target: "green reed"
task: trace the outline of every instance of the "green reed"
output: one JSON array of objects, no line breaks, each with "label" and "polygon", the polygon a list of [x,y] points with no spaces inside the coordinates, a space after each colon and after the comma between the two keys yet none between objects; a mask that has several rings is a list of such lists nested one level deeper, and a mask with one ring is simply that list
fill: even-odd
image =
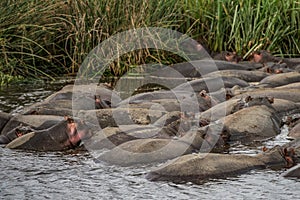
[{"label": "green reed", "polygon": [[[187,34],[206,46],[209,50],[217,52],[224,50],[235,51],[247,57],[251,52],[257,49],[266,49],[277,55],[296,56],[300,54],[300,2],[292,0],[271,0],[267,1],[243,0],[234,1],[230,0],[153,0],[149,1],[123,0],[49,0],[42,1],[34,0],[10,0],[0,2],[0,73],[12,76],[32,77],[53,79],[57,76],[65,74],[75,75],[89,52],[99,44],[116,33],[132,29],[144,27],[161,27],[179,31]],[[121,75],[136,65],[147,63],[156,63],[169,64],[183,60],[179,57],[168,52],[149,49],[143,49],[127,53],[112,61],[105,75],[117,76]]]}]

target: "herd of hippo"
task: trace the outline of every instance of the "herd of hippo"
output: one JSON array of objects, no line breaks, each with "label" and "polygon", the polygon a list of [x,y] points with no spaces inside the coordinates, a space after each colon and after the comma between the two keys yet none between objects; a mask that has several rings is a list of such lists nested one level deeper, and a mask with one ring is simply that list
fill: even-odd
[{"label": "herd of hippo", "polygon": [[[199,60],[176,64],[170,67],[161,68],[157,71],[151,72],[148,78],[162,86],[168,80],[168,89],[163,89],[135,94],[122,100],[116,88],[105,84],[68,85],[46,99],[27,108],[21,113],[17,115],[0,112],[0,142],[5,148],[38,151],[62,151],[72,149],[80,149],[98,153],[95,160],[121,166],[141,165],[158,163],[159,167],[150,170],[147,174],[146,178],[153,181],[160,181],[189,182],[200,183],[211,178],[224,178],[244,173],[253,169],[262,169],[266,168],[277,169],[287,168],[283,176],[300,178],[300,166],[299,162],[300,148],[300,59],[291,59],[275,57],[264,50],[253,53],[251,61],[243,61],[234,53],[225,52],[217,56],[212,60]],[[266,142],[272,140],[280,133],[283,126],[288,128],[289,133],[287,137],[290,141],[281,146],[265,147]],[[255,155],[232,152],[231,148],[240,146],[257,149]],[[177,72],[182,78],[175,78]]]}]

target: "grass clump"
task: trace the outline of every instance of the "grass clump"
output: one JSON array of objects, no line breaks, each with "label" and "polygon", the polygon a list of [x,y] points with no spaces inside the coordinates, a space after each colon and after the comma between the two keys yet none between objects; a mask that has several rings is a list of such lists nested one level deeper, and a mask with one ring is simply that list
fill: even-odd
[{"label": "grass clump", "polygon": [[[149,1],[121,0],[47,0],[43,1],[31,0],[10,0],[0,2],[0,53],[0,65],[1,73],[11,76],[17,76],[53,79],[62,74],[71,74],[75,75],[88,53],[99,44],[114,35],[123,31],[144,27],[161,27],[179,31],[196,39],[210,50],[216,52],[224,50],[235,51],[247,57],[251,52],[257,49],[266,49],[275,54],[289,56],[300,56],[300,2],[292,0],[271,0],[267,1],[241,0],[236,1],[226,0],[205,0],[201,1],[195,0],[153,0]],[[166,64],[182,61],[182,59],[167,52],[150,49],[143,49],[125,54],[114,60],[105,75],[120,76],[133,66],[151,62]]]}]

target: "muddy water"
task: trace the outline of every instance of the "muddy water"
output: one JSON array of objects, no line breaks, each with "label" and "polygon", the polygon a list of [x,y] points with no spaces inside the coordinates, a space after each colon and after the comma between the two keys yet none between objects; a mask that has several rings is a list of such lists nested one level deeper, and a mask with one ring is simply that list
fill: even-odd
[{"label": "muddy water", "polygon": [[[145,174],[157,165],[140,166],[136,167],[125,167],[111,166],[104,163],[95,163],[93,157],[87,152],[81,152],[71,151],[67,152],[47,153],[28,152],[5,149],[0,147],[0,199],[298,199],[300,195],[300,180],[288,179],[279,176],[285,170],[275,171],[270,169],[262,170],[255,170],[245,174],[231,178],[219,180],[211,180],[201,185],[195,185],[190,183],[182,184],[177,184],[165,182],[151,182],[145,179]],[[7,112],[19,113],[23,107],[42,100],[55,91],[60,89],[65,83],[53,84],[31,84],[18,87],[1,88],[0,95],[0,110]],[[231,149],[231,153],[240,153],[253,154],[259,152],[258,148],[249,149],[241,146],[237,146]],[[285,138],[286,130],[283,128],[282,134],[265,144],[269,146],[286,143]]]}]

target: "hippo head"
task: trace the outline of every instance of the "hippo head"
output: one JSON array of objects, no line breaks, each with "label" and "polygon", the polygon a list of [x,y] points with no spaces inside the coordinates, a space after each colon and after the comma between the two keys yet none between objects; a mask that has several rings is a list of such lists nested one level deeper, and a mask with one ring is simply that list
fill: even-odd
[{"label": "hippo head", "polygon": [[257,63],[261,63],[263,60],[263,56],[261,52],[262,51],[256,51],[254,52],[253,52],[250,58],[250,61],[256,62]]},{"label": "hippo head", "polygon": [[79,143],[83,140],[91,137],[92,136],[91,131],[88,125],[83,121],[78,119],[74,120],[75,119],[66,116],[65,119],[67,123],[67,129],[66,131],[69,137],[69,142],[73,145],[75,145]]},{"label": "hippo head", "polygon": [[290,168],[296,165],[297,163],[297,156],[295,152],[294,148],[289,148],[291,149],[285,148],[282,150],[282,154],[286,162],[286,167],[289,168]]},{"label": "hippo head", "polygon": [[237,54],[236,52],[226,52],[224,56],[226,60],[226,61],[230,62],[237,63],[243,59],[238,55]]}]

